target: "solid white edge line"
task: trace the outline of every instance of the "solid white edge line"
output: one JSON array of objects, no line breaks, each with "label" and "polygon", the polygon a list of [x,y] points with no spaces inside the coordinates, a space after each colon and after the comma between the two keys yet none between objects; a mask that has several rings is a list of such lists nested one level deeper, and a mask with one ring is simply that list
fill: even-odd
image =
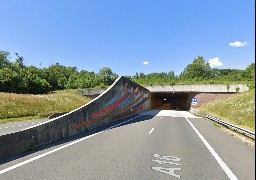
[{"label": "solid white edge line", "polygon": [[150,134],[153,132],[154,128],[153,127],[149,133]]},{"label": "solid white edge line", "polygon": [[123,122],[110,127],[99,132],[94,134],[92,134],[83,138],[77,140],[65,145],[58,148],[54,149],[50,151],[37,156],[22,162],[14,165],[2,170],[0,170],[0,175],[7,172],[24,165],[36,160],[53,153],[70,146],[82,141],[99,134],[107,130],[109,130],[116,127],[128,122],[143,115],[147,113],[148,112],[141,114],[137,116],[127,120]]},{"label": "solid white edge line", "polygon": [[211,153],[216,160],[227,175],[231,180],[237,180],[237,178],[225,163],[219,156],[216,152],[205,139],[195,127],[188,119],[189,118],[185,117],[187,121],[191,126],[203,142],[207,148]]},{"label": "solid white edge line", "polygon": [[41,158],[48,155],[60,150],[72,145],[84,140],[94,136],[102,132],[102,131],[98,133],[96,133],[91,135],[80,139],[73,142],[60,147],[52,150],[50,151],[37,156],[22,162],[7,168],[0,171],[0,175],[4,173],[14,169],[21,166],[31,162],[33,161]]}]

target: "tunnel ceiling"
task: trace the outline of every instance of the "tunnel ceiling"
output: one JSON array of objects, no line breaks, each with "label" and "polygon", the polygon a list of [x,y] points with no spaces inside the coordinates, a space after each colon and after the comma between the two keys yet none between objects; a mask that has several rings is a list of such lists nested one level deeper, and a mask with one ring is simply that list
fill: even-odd
[{"label": "tunnel ceiling", "polygon": [[177,92],[179,93],[175,92],[174,93],[172,92],[167,92],[169,93],[163,92],[159,92],[155,93],[151,93],[152,95],[157,97],[160,98],[164,98],[162,99],[167,98],[173,99],[180,98],[187,98],[189,95],[189,93],[185,93]]}]

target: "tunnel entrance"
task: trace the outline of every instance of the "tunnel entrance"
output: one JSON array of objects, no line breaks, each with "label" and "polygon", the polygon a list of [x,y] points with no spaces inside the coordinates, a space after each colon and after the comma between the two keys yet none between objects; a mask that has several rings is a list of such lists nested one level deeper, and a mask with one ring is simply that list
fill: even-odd
[{"label": "tunnel entrance", "polygon": [[165,109],[182,110],[187,110],[190,108],[189,93],[181,92],[151,92],[151,109],[156,109],[154,108],[161,109]]}]

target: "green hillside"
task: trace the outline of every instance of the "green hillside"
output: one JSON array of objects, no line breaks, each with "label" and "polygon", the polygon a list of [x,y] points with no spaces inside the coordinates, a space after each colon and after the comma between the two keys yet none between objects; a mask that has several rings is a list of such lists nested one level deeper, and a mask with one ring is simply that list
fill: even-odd
[{"label": "green hillside", "polygon": [[80,95],[74,90],[65,90],[61,91],[55,91],[51,93],[40,95],[22,94],[6,93],[0,92],[0,123],[4,123],[12,121],[17,121],[27,119],[34,119],[43,118],[48,116],[54,113],[61,112],[68,112],[77,108],[89,102],[91,99],[84,96]]},{"label": "green hillside", "polygon": [[221,119],[237,125],[244,128],[252,130],[255,130],[255,89],[249,90],[251,91],[236,94],[233,96],[226,98],[213,101],[202,105],[199,110],[205,113],[210,114]]}]

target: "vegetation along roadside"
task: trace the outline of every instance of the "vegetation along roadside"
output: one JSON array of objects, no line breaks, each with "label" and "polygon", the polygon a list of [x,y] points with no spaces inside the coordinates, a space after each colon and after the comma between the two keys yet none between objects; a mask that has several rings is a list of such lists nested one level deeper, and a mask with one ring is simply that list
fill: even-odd
[{"label": "vegetation along roadside", "polygon": [[80,95],[74,90],[64,90],[60,91],[56,91],[46,94],[40,94],[36,95],[32,94],[22,94],[8,93],[0,92],[0,123],[3,123],[23,120],[44,118],[54,113],[61,112],[68,112],[77,108],[89,102],[91,99],[87,97]]},{"label": "vegetation along roadside", "polygon": [[236,95],[232,96],[226,98],[220,99],[203,104],[199,109],[200,111],[211,115],[219,118],[230,123],[234,124],[249,130],[255,131],[255,89],[248,90],[250,91],[234,94]]}]

